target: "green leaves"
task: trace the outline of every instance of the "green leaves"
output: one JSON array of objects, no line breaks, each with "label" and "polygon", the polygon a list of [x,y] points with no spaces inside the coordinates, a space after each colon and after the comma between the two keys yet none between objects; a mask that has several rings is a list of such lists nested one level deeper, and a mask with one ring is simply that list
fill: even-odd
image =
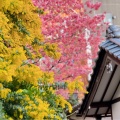
[{"label": "green leaves", "polygon": [[0,101],[0,120],[6,120],[4,116],[5,116],[5,114],[3,108],[3,104],[1,100]]},{"label": "green leaves", "polygon": [[31,59],[32,57],[32,53],[31,55],[30,49],[25,46],[23,47],[25,51],[26,49],[26,55],[30,57]]}]

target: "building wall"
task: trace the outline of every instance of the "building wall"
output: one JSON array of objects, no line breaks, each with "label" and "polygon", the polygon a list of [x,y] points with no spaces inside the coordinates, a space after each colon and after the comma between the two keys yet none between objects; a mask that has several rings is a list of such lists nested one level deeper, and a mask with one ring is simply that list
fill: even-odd
[{"label": "building wall", "polygon": [[120,120],[120,102],[116,103],[115,102],[112,106],[112,112],[113,120]]},{"label": "building wall", "polygon": [[112,13],[113,16],[116,16],[116,19],[113,20],[113,24],[118,25],[120,25],[120,0],[93,0],[93,2],[97,1],[102,2],[102,6],[101,7],[97,13],[101,13],[105,12],[108,13]]},{"label": "building wall", "polygon": [[[110,13],[117,18],[115,19],[113,19],[113,24],[118,25],[120,25],[120,0],[93,0],[93,2],[97,1],[102,2],[102,5],[98,12],[95,13],[104,13],[102,12]],[[113,104],[112,107],[113,120],[120,120],[120,102]],[[120,85],[119,88],[114,98],[120,97]],[[109,117],[108,119],[110,119]]]},{"label": "building wall", "polygon": [[[113,104],[112,107],[112,112],[113,120],[120,120],[120,101],[118,102]],[[116,92],[116,94],[115,94],[113,99],[119,98],[120,96],[120,84]]]}]

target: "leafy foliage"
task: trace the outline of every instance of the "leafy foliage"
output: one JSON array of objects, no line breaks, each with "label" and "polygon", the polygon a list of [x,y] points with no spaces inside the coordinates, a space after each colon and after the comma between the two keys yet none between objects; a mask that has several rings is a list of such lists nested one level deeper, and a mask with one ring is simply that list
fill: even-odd
[{"label": "leafy foliage", "polygon": [[65,100],[62,96],[56,94],[53,86],[54,84],[54,73],[51,71],[45,71],[41,70],[38,66],[34,64],[35,62],[44,56],[48,56],[52,58],[57,59],[60,57],[60,53],[56,43],[45,42],[43,36],[41,32],[41,20],[39,19],[38,12],[41,13],[43,12],[34,6],[31,0],[3,0],[0,4],[0,61],[0,119],[5,120],[3,119],[12,120],[26,120],[39,119],[41,120],[46,119],[61,120],[66,118],[65,109],[69,109],[70,113],[72,110],[71,104]]},{"label": "leafy foliage", "polygon": [[[46,56],[39,61],[37,65],[43,70],[52,71],[55,73],[55,78],[56,82],[63,82],[67,83],[68,87],[64,90],[65,89],[58,89],[57,93],[62,95],[66,98],[68,99],[69,95],[73,94],[77,92],[80,99],[81,97],[81,93],[84,93],[85,91],[82,86],[86,87],[88,83],[87,82],[87,77],[88,75],[91,71],[93,65],[92,61],[96,58],[99,43],[103,40],[102,35],[103,31],[105,28],[103,21],[104,17],[104,14],[94,15],[95,10],[98,10],[101,4],[100,2],[93,3],[89,0],[84,1],[80,0],[33,0],[35,5],[39,7],[43,11],[43,15],[40,15],[40,19],[41,18],[43,22],[42,33],[43,33],[45,38],[45,42],[53,43],[57,43],[59,48],[60,53],[61,51],[61,57],[56,60],[54,60]],[[76,86],[78,85],[79,87]]]}]

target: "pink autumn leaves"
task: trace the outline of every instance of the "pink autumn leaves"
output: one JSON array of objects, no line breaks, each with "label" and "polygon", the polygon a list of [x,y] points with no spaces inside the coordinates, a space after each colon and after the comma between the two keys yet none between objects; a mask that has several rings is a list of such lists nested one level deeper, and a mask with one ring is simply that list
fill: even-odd
[{"label": "pink autumn leaves", "polygon": [[86,1],[86,3],[87,7],[91,9],[98,10],[100,7],[102,3],[101,2],[91,3],[91,1],[90,0]]},{"label": "pink autumn leaves", "polygon": [[[82,81],[86,84],[87,82],[87,77],[90,72],[91,72],[92,66],[88,66],[88,59],[94,60],[97,56],[98,47],[99,43],[103,40],[102,35],[104,27],[103,21],[104,17],[104,14],[99,15],[95,15],[93,14],[94,10],[98,10],[101,5],[101,3],[99,2],[93,3],[89,0],[87,0],[84,4],[84,1],[80,0],[34,0],[34,4],[36,5],[44,11],[44,14],[39,16],[42,20],[42,31],[45,37],[45,42],[54,43],[58,45],[61,56],[59,59],[54,59],[44,56],[39,64],[43,63],[44,64],[39,66],[46,71],[53,71],[55,75],[55,81],[58,82],[63,82],[67,80],[74,81],[77,76],[81,76],[83,77],[79,80]],[[60,94],[60,93],[67,95],[68,92],[67,90],[65,91],[61,89],[56,92]],[[90,34],[86,40],[85,34],[86,36],[86,28],[90,33]],[[90,53],[87,53],[87,50],[88,44],[91,46]],[[65,97],[68,98],[67,96]]]}]

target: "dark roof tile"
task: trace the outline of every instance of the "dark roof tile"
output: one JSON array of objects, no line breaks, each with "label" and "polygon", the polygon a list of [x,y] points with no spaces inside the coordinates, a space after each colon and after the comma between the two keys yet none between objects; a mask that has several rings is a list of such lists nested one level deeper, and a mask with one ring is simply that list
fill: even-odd
[{"label": "dark roof tile", "polygon": [[114,54],[116,52],[120,50],[120,49],[119,45],[118,47],[116,47],[112,49],[109,50],[110,55],[111,54]]},{"label": "dark roof tile", "polygon": [[101,47],[105,44],[111,41],[107,40],[103,42],[99,45]]},{"label": "dark roof tile", "polygon": [[105,48],[105,50],[108,50],[106,51],[113,49],[114,49],[119,45],[114,44],[112,45],[111,45]]},{"label": "dark roof tile", "polygon": [[101,47],[104,49],[109,46],[114,44],[113,43],[113,42],[110,41],[108,42],[107,43],[102,45]]},{"label": "dark roof tile", "polygon": [[116,57],[120,55],[120,50],[116,52],[112,55],[114,55]]}]

